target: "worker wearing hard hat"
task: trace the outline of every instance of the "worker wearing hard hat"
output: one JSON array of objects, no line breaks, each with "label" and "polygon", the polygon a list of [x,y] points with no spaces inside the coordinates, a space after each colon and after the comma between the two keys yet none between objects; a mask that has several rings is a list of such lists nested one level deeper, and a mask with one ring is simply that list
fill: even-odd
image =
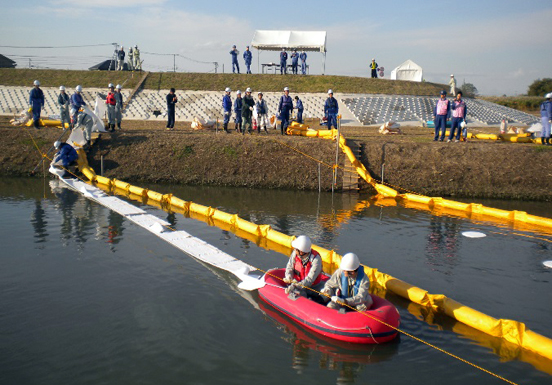
[{"label": "worker wearing hard hat", "polygon": [[269,124],[268,113],[268,107],[266,102],[263,98],[263,94],[262,92],[258,92],[258,99],[256,103],[257,117],[258,131],[260,134],[262,126],[267,134],[268,134],[267,124],[268,125]]},{"label": "worker wearing hard hat", "polygon": [[81,94],[82,92],[82,87],[81,85],[77,85],[75,89],[75,93],[72,94],[71,99],[71,108],[72,122],[73,128],[77,123],[77,115],[79,111],[82,106],[86,105],[83,98]]},{"label": "worker wearing hard hat", "polygon": [[140,56],[140,52],[137,45],[135,45],[133,53],[133,66],[134,70],[142,71]]},{"label": "worker wearing hard hat", "polygon": [[455,100],[451,104],[452,116],[451,121],[451,127],[449,137],[447,142],[451,142],[455,134],[456,129],[457,130],[455,142],[459,142],[462,129],[462,123],[465,122],[467,111],[467,107],[465,102],[462,98],[462,93],[463,92],[459,91],[456,96]]},{"label": "worker wearing hard hat", "polygon": [[292,99],[289,95],[289,88],[285,86],[284,90],[284,94],[281,96],[278,107],[278,114],[281,121],[281,135],[285,135],[287,128],[289,124],[290,114],[293,109],[293,103]]},{"label": "worker wearing hard hat", "polygon": [[[445,136],[446,128],[446,122],[448,118],[451,108],[450,101],[446,97],[446,91],[442,90],[440,93],[440,98],[437,102],[434,108],[434,122],[435,130],[434,141],[438,140],[443,141]],[[438,136],[440,132],[440,137]]]},{"label": "worker wearing hard hat", "polygon": [[242,126],[242,113],[243,101],[240,90],[237,90],[236,97],[236,99],[234,103],[234,107],[235,119],[234,117],[235,125],[235,130],[239,133],[241,132]]},{"label": "worker wearing hard hat", "polygon": [[453,74],[451,74],[450,77],[449,83],[448,83],[450,87],[450,93],[454,96],[456,96],[456,82],[455,78]]},{"label": "worker wearing hard hat", "polygon": [[232,71],[234,74],[237,70],[238,75],[240,73],[238,59],[237,59],[239,52],[236,47],[236,45],[233,45],[231,52],[230,50],[230,54],[232,57]]},{"label": "worker wearing hard hat", "polygon": [[377,63],[376,63],[374,58],[373,57],[370,64],[371,74],[371,78],[375,78],[379,77],[377,75],[378,66],[379,67]]},{"label": "worker wearing hard hat", "polygon": [[31,89],[29,97],[29,104],[32,109],[33,120],[33,124],[36,129],[39,129],[39,123],[41,111],[44,105],[45,100],[43,91],[40,88],[40,83],[37,79],[33,83],[34,87]]},{"label": "worker wearing hard hat", "polygon": [[129,72],[134,70],[134,52],[133,47],[131,47],[129,48],[128,57],[128,61],[127,63]]},{"label": "worker wearing hard hat", "polygon": [[255,105],[255,101],[253,99],[251,94],[252,90],[248,87],[246,90],[246,94],[243,99],[242,114],[243,123],[242,130],[242,134],[245,135],[246,128],[249,134],[252,134],[252,118],[253,110]]},{"label": "worker wearing hard hat", "polygon": [[243,57],[245,62],[246,68],[246,72],[247,74],[251,74],[252,73],[250,67],[251,67],[252,59],[252,54],[250,50],[249,51],[249,46],[247,46],[245,52],[244,50]]},{"label": "worker wearing hard hat", "polygon": [[292,65],[292,73],[294,74],[298,74],[298,65],[299,55],[296,50],[297,49],[294,49],[291,55]]},{"label": "worker wearing hard hat", "polygon": [[303,123],[303,117],[302,119],[304,108],[303,104],[302,102],[298,96],[295,96],[295,104],[296,102],[295,108],[297,111],[297,116],[296,121],[301,124]]},{"label": "worker wearing hard hat", "polygon": [[66,176],[68,173],[68,171],[74,172],[73,166],[75,166],[78,155],[75,149],[69,144],[58,141],[54,143],[55,150],[57,151],[51,164],[52,166],[65,169],[66,171]]},{"label": "worker wearing hard hat", "polygon": [[329,89],[328,92],[328,97],[325,102],[324,109],[325,116],[327,119],[327,126],[329,130],[333,127],[337,128],[337,117],[339,110],[338,102],[333,96],[333,90]]},{"label": "worker wearing hard hat", "polygon": [[288,55],[285,49],[286,48],[282,48],[282,52],[280,54],[280,70],[281,74],[287,74],[287,63]]},{"label": "worker wearing hard hat", "polygon": [[228,126],[230,119],[232,108],[231,90],[228,86],[225,90],[225,95],[224,95],[222,100],[223,114],[223,127],[225,132],[229,134],[228,127]]},{"label": "worker wearing hard hat", "polygon": [[[292,241],[291,246],[294,248],[287,263],[284,281],[288,285],[285,290],[286,294],[291,292],[305,296],[315,296],[324,286],[322,279],[322,261],[319,253],[312,249],[312,243],[309,237],[305,235],[301,235]],[[307,289],[311,287],[314,291]]]},{"label": "worker wearing hard hat", "polygon": [[116,102],[115,98],[114,85],[111,83],[109,83],[108,88],[109,89],[106,100],[107,110],[108,127],[108,131],[115,131],[115,108]]},{"label": "worker wearing hard hat", "polygon": [[124,68],[125,53],[124,48],[122,45],[119,51],[117,51],[117,56],[118,62],[117,69],[118,71],[122,71]]},{"label": "worker wearing hard hat", "polygon": [[115,118],[117,126],[120,131],[121,128],[122,119],[123,103],[123,97],[121,92],[122,88],[122,87],[119,83],[115,88],[115,99],[116,103],[115,108]]},{"label": "worker wearing hard hat", "polygon": [[360,311],[369,310],[373,303],[369,290],[370,282],[368,276],[366,275],[357,255],[353,253],[348,253],[343,256],[340,264],[340,268],[334,272],[330,279],[326,282],[321,292],[327,296],[330,300],[327,305],[330,308],[338,310],[345,308],[353,308]]},{"label": "worker wearing hard hat", "polygon": [[551,133],[551,125],[550,121],[552,118],[552,92],[545,95],[546,101],[543,102],[540,107],[541,119],[542,126],[541,137],[541,143],[544,145],[550,145]]},{"label": "worker wearing hard hat", "polygon": [[307,63],[306,65],[307,56],[306,52],[303,50],[300,55],[299,57],[301,60],[301,70],[303,75],[306,75]]},{"label": "worker wearing hard hat", "polygon": [[71,119],[69,110],[70,106],[70,100],[69,96],[66,92],[66,88],[63,85],[59,87],[60,93],[58,96],[58,104],[60,113],[61,127],[66,128],[67,123],[67,127],[71,127]]}]

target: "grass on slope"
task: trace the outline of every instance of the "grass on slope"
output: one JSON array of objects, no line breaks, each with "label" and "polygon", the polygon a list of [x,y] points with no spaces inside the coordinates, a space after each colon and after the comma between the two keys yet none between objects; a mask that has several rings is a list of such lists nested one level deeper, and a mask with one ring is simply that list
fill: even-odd
[{"label": "grass on slope", "polygon": [[[331,88],[337,93],[401,94],[410,95],[436,95],[446,86],[432,83],[424,82],[393,81],[386,79],[376,79],[357,77],[308,75],[290,75],[256,74],[252,75],[240,74],[177,73],[167,72],[163,73],[151,73],[144,84],[144,89],[168,89],[173,87],[179,90],[192,90],[223,91],[227,86],[235,90],[250,87],[255,91],[266,91],[281,92],[285,86],[289,86],[292,92],[317,93],[325,93]],[[80,83],[84,88],[91,87],[105,88],[108,83],[121,84],[126,80],[125,89],[133,89],[141,77],[140,73],[109,71],[79,71],[57,70],[19,69],[0,69],[0,84],[7,86],[32,86],[33,80],[38,79],[43,87],[58,87],[63,84],[67,87],[73,88]]]}]

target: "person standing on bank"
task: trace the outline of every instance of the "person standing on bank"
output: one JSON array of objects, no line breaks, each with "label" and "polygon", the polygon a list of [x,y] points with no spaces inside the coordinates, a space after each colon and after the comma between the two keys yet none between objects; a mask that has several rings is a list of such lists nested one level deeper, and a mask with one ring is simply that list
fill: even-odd
[{"label": "person standing on bank", "polygon": [[268,108],[266,102],[263,98],[263,94],[262,92],[258,92],[258,100],[256,103],[257,112],[258,128],[259,133],[261,132],[261,128],[262,126],[267,134],[268,134],[268,128],[267,130],[268,122]]},{"label": "person standing on bank", "polygon": [[123,103],[123,97],[121,92],[122,88],[123,87],[119,84],[118,83],[115,89],[115,98],[116,102],[115,109],[115,118],[119,131],[121,128],[122,119]]},{"label": "person standing on bank", "polygon": [[[445,136],[446,130],[446,122],[451,109],[450,102],[446,97],[446,91],[442,90],[440,93],[440,98],[437,102],[434,108],[434,120],[435,132],[434,141],[438,140],[443,141]],[[440,139],[439,136],[439,131],[441,131]]]},{"label": "person standing on bank", "polygon": [[295,108],[297,109],[297,117],[296,121],[301,124],[303,123],[303,119],[302,117],[304,109],[303,104],[299,97],[297,96],[294,97],[296,104]]},{"label": "person standing on bank", "polygon": [[82,96],[82,90],[83,90],[81,85],[77,85],[75,89],[75,93],[72,94],[71,98],[72,120],[72,125],[74,128],[77,124],[77,119],[80,108],[86,104]]},{"label": "person standing on bank", "polygon": [[166,97],[167,107],[167,115],[168,119],[167,124],[167,130],[169,130],[174,128],[175,120],[175,106],[178,101],[178,99],[176,95],[175,94],[175,88],[171,88],[169,95],[168,93]]},{"label": "person standing on bank", "polygon": [[292,99],[289,95],[289,88],[285,86],[284,91],[284,95],[281,96],[278,107],[278,114],[280,118],[281,122],[281,135],[285,135],[289,122],[290,113],[293,109],[293,103]]},{"label": "person standing on bank", "polygon": [[295,48],[291,56],[292,64],[292,73],[294,74],[298,74],[298,65],[299,55],[296,50]]},{"label": "person standing on bank", "polygon": [[233,45],[231,52],[230,50],[230,54],[232,57],[232,72],[235,73],[237,69],[237,71],[238,75],[240,73],[238,59],[237,59],[239,52],[236,47],[236,45]]},{"label": "person standing on bank", "polygon": [[32,108],[33,122],[34,128],[39,129],[39,123],[41,111],[44,105],[45,101],[43,92],[40,88],[40,83],[37,79],[33,83],[34,87],[31,89],[29,97],[29,104]]},{"label": "person standing on bank", "polygon": [[280,68],[281,74],[287,74],[287,63],[288,55],[284,48],[282,48],[282,52],[280,54]]},{"label": "person standing on bank", "polygon": [[247,46],[245,52],[244,50],[243,57],[245,62],[246,68],[246,72],[247,74],[251,74],[252,73],[250,67],[251,67],[252,59],[252,54],[250,50],[249,51],[249,46]]},{"label": "person standing on bank", "polygon": [[116,102],[114,92],[114,85],[110,82],[108,86],[109,89],[106,100],[107,110],[108,127],[108,131],[115,131],[115,108]]},{"label": "person standing on bank", "polygon": [[301,70],[303,75],[307,75],[306,74],[307,63],[306,65],[307,56],[306,51],[305,53],[304,49],[300,55],[301,63]]},{"label": "person standing on bank", "polygon": [[224,95],[222,100],[223,114],[223,127],[225,132],[229,134],[228,127],[228,126],[230,119],[232,108],[232,102],[230,94],[231,94],[231,90],[228,86],[225,90],[225,95]]},{"label": "person standing on bank", "polygon": [[457,131],[455,142],[459,142],[462,129],[461,127],[461,123],[466,121],[465,120],[467,112],[467,108],[466,104],[462,98],[462,92],[460,91],[456,94],[456,99],[451,103],[452,116],[450,133],[447,142],[451,142],[454,136],[456,129]]},{"label": "person standing on bank", "polygon": [[449,83],[450,89],[450,93],[454,96],[456,96],[456,81],[453,74],[451,74],[450,77]]},{"label": "person standing on bank", "polygon": [[333,96],[333,92],[330,88],[328,91],[328,97],[326,100],[324,107],[324,112],[327,119],[327,126],[330,131],[333,125],[337,130],[337,117],[339,110],[338,104],[337,100]]},{"label": "person standing on bank", "polygon": [[117,51],[117,54],[118,62],[117,69],[118,71],[122,71],[124,68],[125,53],[124,48],[122,45],[119,51]]},{"label": "person standing on bank", "polygon": [[58,103],[60,110],[60,116],[61,124],[62,128],[66,128],[66,125],[71,128],[71,119],[69,109],[70,104],[70,100],[69,96],[66,92],[65,86],[61,85],[59,89],[60,89],[60,93],[58,97]]},{"label": "person standing on bank", "polygon": [[546,101],[543,102],[540,107],[541,119],[542,126],[541,137],[541,141],[542,145],[550,145],[551,130],[551,126],[550,121],[552,118],[552,93],[545,94]]},{"label": "person standing on bank", "polygon": [[371,78],[377,78],[378,76],[377,77],[378,64],[376,63],[374,58],[373,58],[370,65],[371,73]]},{"label": "person standing on bank", "polygon": [[242,114],[243,123],[242,130],[242,134],[245,135],[246,127],[249,134],[252,134],[252,119],[253,109],[255,105],[255,101],[253,99],[251,95],[252,90],[248,87],[246,90],[246,94],[243,99]]},{"label": "person standing on bank", "polygon": [[241,96],[241,92],[239,89],[237,92],[236,99],[234,103],[235,123],[235,129],[239,134],[242,130],[242,114],[243,100]]}]

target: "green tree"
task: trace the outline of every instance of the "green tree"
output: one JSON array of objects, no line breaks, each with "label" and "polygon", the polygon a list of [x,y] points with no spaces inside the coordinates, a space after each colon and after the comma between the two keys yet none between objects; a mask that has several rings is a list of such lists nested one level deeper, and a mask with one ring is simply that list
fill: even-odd
[{"label": "green tree", "polygon": [[471,83],[464,83],[461,88],[463,95],[467,97],[475,97],[479,95],[479,93],[476,87]]},{"label": "green tree", "polygon": [[552,78],[545,78],[543,79],[538,79],[536,80],[529,86],[527,94],[529,96],[537,96],[542,97],[547,93],[552,92]]}]

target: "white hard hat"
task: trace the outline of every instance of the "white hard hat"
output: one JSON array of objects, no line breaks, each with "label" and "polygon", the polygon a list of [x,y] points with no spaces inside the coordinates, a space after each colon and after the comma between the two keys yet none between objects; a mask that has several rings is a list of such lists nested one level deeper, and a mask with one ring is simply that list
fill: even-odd
[{"label": "white hard hat", "polygon": [[120,90],[121,88],[122,90],[122,86],[119,84],[117,84],[116,88]]},{"label": "white hard hat", "polygon": [[548,98],[552,98],[552,91],[551,93],[547,93],[544,97],[548,99]]},{"label": "white hard hat", "polygon": [[360,263],[359,259],[357,255],[353,253],[348,253],[343,256],[343,257],[340,264],[340,268],[343,270],[349,271],[353,271],[357,270],[360,265]]},{"label": "white hard hat", "polygon": [[82,91],[82,87],[81,85],[77,85],[75,89],[77,92],[81,92]]},{"label": "white hard hat", "polygon": [[248,87],[246,90],[246,92],[251,92],[251,88]]},{"label": "white hard hat", "polygon": [[370,59],[373,61],[375,61],[375,58]]},{"label": "white hard hat", "polygon": [[64,87],[63,85],[59,87],[60,92],[61,91],[65,91],[65,85]]},{"label": "white hard hat", "polygon": [[40,82],[37,80],[36,80],[32,83],[36,86],[40,86]]},{"label": "white hard hat", "polygon": [[329,89],[328,92],[328,94],[333,94],[333,90],[331,89]]},{"label": "white hard hat", "polygon": [[293,240],[291,244],[293,248],[301,251],[307,253],[311,252],[312,243],[309,237],[305,235],[302,235]]},{"label": "white hard hat", "polygon": [[460,126],[463,130],[467,125],[468,124],[464,121],[463,120],[460,124]]},{"label": "white hard hat", "polygon": [[108,88],[110,88],[114,87],[113,83],[109,83],[108,86]]},{"label": "white hard hat", "polygon": [[258,94],[259,95],[263,95],[263,93],[259,91]]},{"label": "white hard hat", "polygon": [[286,87],[285,86],[284,91],[289,91],[289,89],[290,88]]},{"label": "white hard hat", "polygon": [[61,143],[60,141],[56,141],[54,144],[54,147],[57,149],[60,147]]},{"label": "white hard hat", "polygon": [[236,94],[240,94],[241,96],[241,91],[239,90],[237,90]]},{"label": "white hard hat", "polygon": [[231,92],[231,91],[230,87],[226,87],[225,92]]},{"label": "white hard hat", "polygon": [[454,75],[452,74],[449,76],[454,77]]}]

